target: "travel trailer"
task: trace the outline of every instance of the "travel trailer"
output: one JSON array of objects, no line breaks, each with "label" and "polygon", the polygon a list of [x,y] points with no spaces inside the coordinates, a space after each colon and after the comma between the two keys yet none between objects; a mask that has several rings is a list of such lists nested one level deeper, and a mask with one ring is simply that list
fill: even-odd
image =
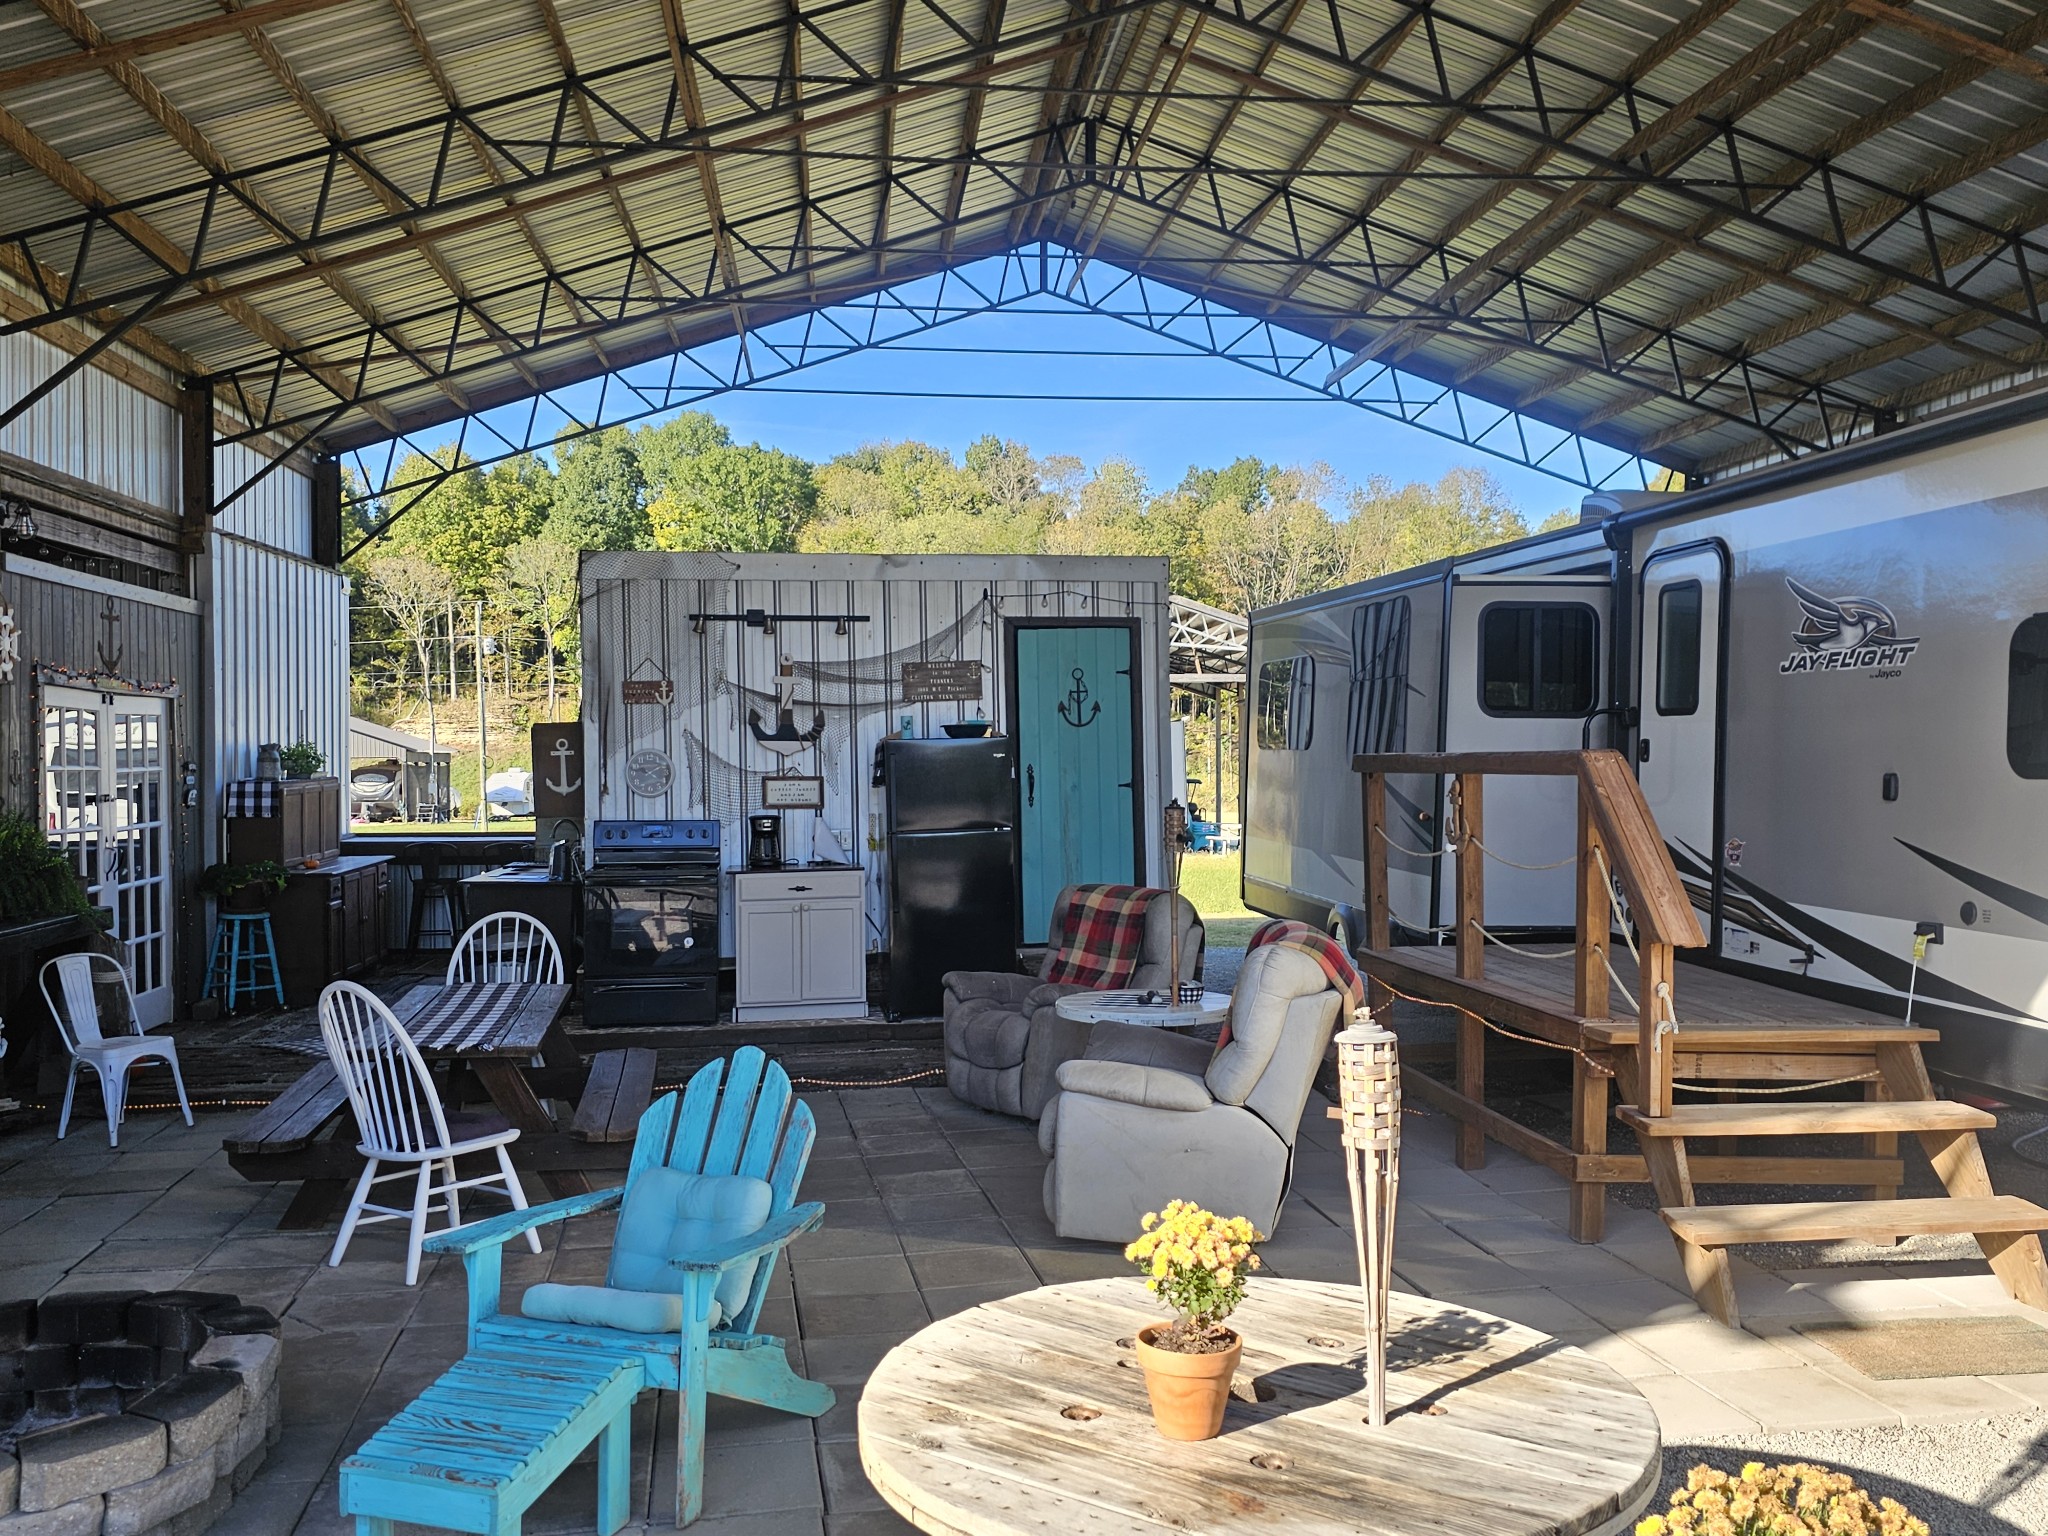
[{"label": "travel trailer", "polygon": [[[1685,957],[1900,1016],[1943,1030],[1933,1064],[1952,1077],[2048,1099],[2048,401],[2037,395],[1682,494],[1594,494],[1577,525],[1272,607],[1251,615],[1243,877],[1246,904],[1363,940],[1361,803],[1354,753],[1615,747],[1627,753],[1710,940]],[[1569,780],[1497,777],[1486,784],[1486,843],[1499,860],[1487,870],[1487,925],[1499,933],[1570,929],[1575,825]],[[1389,896],[1398,942],[1450,942],[1457,853],[1444,853],[1442,781],[1419,775],[1389,780]]]}]

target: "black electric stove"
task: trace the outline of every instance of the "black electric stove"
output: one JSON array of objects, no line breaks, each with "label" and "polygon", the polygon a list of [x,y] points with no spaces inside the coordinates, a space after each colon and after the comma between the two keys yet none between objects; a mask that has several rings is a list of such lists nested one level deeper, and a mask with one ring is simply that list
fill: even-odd
[{"label": "black electric stove", "polygon": [[585,1026],[595,1028],[702,1024],[716,1022],[719,973],[721,827],[710,820],[599,821],[592,826],[584,894],[582,999]]}]

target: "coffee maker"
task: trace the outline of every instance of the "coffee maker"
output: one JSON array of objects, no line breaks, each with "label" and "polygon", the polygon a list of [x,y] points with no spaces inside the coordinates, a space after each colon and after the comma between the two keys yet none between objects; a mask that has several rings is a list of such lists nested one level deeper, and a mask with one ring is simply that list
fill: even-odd
[{"label": "coffee maker", "polygon": [[748,816],[747,868],[754,870],[774,870],[783,867],[782,836],[782,820],[779,812],[761,812]]}]

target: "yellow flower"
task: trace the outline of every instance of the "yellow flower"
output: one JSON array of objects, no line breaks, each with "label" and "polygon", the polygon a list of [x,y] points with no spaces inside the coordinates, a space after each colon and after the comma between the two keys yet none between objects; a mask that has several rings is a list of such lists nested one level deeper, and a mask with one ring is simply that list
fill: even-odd
[{"label": "yellow flower", "polygon": [[1665,1536],[1667,1527],[1664,1517],[1658,1514],[1653,1514],[1636,1523],[1635,1536]]}]

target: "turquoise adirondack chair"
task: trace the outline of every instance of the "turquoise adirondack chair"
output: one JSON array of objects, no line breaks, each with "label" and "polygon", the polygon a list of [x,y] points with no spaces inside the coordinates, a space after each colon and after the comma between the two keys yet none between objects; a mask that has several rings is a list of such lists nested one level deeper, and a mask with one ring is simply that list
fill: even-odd
[{"label": "turquoise adirondack chair", "polygon": [[[427,1238],[427,1250],[463,1255],[469,1286],[469,1347],[517,1347],[523,1342],[614,1357],[625,1351],[642,1357],[647,1385],[680,1392],[676,1523],[685,1526],[702,1512],[706,1396],[713,1393],[817,1418],[833,1405],[834,1390],[792,1372],[782,1338],[754,1331],[776,1258],[789,1242],[823,1223],[824,1206],[794,1201],[815,1137],[814,1116],[795,1098],[785,1071],[749,1045],[700,1069],[680,1093],[671,1092],[653,1103],[639,1121],[625,1185],[512,1212]],[[527,1292],[525,1307],[570,1314],[573,1321],[500,1311],[501,1246],[535,1226],[624,1205],[641,1180],[684,1185],[661,1172],[749,1176],[769,1184],[768,1209],[756,1226],[754,1212],[723,1212],[728,1228],[736,1215],[750,1230],[665,1256],[670,1273],[651,1283],[645,1230],[629,1234],[622,1218],[604,1288],[537,1286]],[[626,1204],[629,1218],[646,1202]]]}]

